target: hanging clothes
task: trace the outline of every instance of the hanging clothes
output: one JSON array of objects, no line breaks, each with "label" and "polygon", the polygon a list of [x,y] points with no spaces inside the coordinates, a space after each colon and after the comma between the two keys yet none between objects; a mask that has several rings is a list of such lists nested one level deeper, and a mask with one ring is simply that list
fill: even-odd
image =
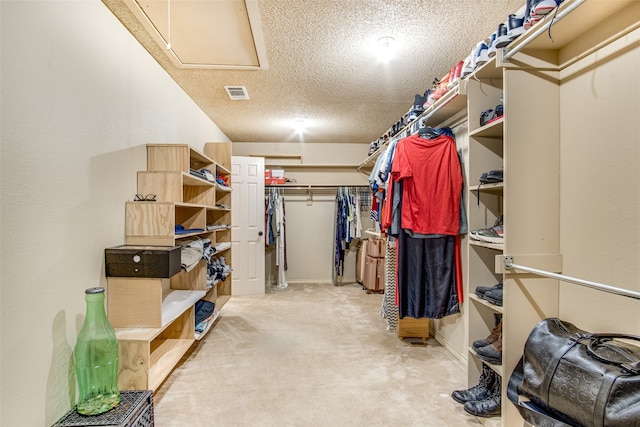
[{"label": "hanging clothes", "polygon": [[280,194],[279,189],[271,188],[268,194],[265,198],[265,230],[267,230],[267,237],[264,242],[268,246],[275,246],[275,263],[278,268],[278,276],[276,286],[281,289],[288,288],[288,283],[286,277],[287,264],[286,251],[286,219],[284,203],[284,197]]},{"label": "hanging clothes", "polygon": [[[391,181],[387,189],[390,193],[386,199],[392,203],[385,211],[384,221],[398,237],[397,258],[397,287],[396,298],[399,310],[399,317],[428,318],[439,318],[460,312],[460,303],[462,299],[461,284],[460,246],[459,241],[462,187],[462,172],[454,137],[450,129],[432,129],[423,136],[413,135],[399,141],[395,149],[391,169]],[[396,218],[395,228],[393,221],[394,214]]]},{"label": "hanging clothes", "polygon": [[348,249],[351,241],[351,237],[349,231],[349,220],[348,222],[349,203],[348,194],[345,194],[344,188],[338,187],[335,203],[336,203],[335,215],[334,252],[334,268],[337,276],[342,276],[343,272],[345,251]]},{"label": "hanging clothes", "polygon": [[335,202],[334,252],[334,264],[333,273],[334,284],[338,284],[338,278],[343,276],[345,253],[350,248],[351,240],[362,237],[362,222],[360,216],[362,212],[362,208],[361,203],[368,207],[369,201],[365,196],[365,200],[361,201],[360,196],[361,192],[352,187],[338,187]]}]

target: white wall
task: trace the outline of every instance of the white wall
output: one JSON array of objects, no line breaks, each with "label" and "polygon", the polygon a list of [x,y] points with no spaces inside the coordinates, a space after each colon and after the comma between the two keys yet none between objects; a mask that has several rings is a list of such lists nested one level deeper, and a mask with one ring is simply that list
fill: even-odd
[{"label": "white wall", "polygon": [[99,0],[80,1],[0,1],[1,27],[1,89],[2,93],[1,180],[1,402],[0,424],[4,426],[51,425],[75,404],[75,379],[72,362],[72,349],[84,316],[84,289],[105,284],[103,254],[104,248],[124,243],[124,205],[136,191],[136,171],[146,168],[144,144],[152,142],[188,143],[200,150],[205,141],[227,141],[226,137],[157,64]]}]

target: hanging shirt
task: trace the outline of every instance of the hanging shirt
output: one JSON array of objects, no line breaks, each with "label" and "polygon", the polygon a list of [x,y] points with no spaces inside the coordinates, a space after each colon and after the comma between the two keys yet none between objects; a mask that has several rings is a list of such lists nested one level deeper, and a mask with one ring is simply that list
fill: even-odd
[{"label": "hanging shirt", "polygon": [[425,234],[458,235],[460,222],[460,200],[462,189],[462,175],[454,138],[443,134],[432,139],[428,139],[415,135],[402,139],[396,146],[391,174],[395,181],[403,180],[403,205],[401,220],[402,227],[416,233]]}]

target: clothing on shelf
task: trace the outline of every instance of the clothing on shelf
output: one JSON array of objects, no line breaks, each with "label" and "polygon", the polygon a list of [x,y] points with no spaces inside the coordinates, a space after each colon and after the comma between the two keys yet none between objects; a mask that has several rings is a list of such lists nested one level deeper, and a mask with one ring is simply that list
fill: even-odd
[{"label": "clothing on shelf", "polygon": [[283,289],[288,287],[288,283],[286,277],[287,264],[286,249],[286,221],[284,197],[280,189],[270,188],[268,193],[265,198],[265,230],[267,230],[267,235],[265,239],[266,246],[275,246],[276,256],[276,265],[278,268],[278,274],[277,287]]},{"label": "clothing on shelf", "polygon": [[211,240],[196,237],[191,239],[187,239],[180,241],[181,249],[181,268],[188,272],[195,268],[199,261],[205,257],[205,249],[208,250],[211,244]]},{"label": "clothing on shelf", "polygon": [[210,289],[218,283],[225,281],[228,276],[233,270],[226,262],[225,257],[217,257],[211,256],[207,262],[207,290]]}]

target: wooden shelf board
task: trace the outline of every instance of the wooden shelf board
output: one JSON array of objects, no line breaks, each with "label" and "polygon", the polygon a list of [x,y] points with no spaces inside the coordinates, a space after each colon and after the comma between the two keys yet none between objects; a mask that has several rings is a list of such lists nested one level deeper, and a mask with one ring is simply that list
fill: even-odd
[{"label": "wooden shelf board", "polygon": [[183,180],[183,185],[194,186],[211,187],[216,185],[216,184],[210,181],[195,176],[190,174],[191,173],[182,172]]},{"label": "wooden shelf board", "polygon": [[182,314],[199,300],[205,296],[206,292],[204,291],[178,290],[172,290],[163,297],[162,312],[162,328],[166,328],[169,324]]},{"label": "wooden shelf board", "polygon": [[471,347],[469,347],[469,353],[479,360],[480,360],[495,372],[501,376],[502,378],[504,375],[504,370],[502,365],[491,364],[491,363],[481,360],[483,359],[478,358],[476,351]]},{"label": "wooden shelf board", "polygon": [[373,167],[375,163],[378,156],[387,149],[387,148],[389,144],[388,142],[379,147],[379,148],[370,155],[362,162],[355,168],[359,171],[366,167]]},{"label": "wooden shelf board", "polygon": [[480,191],[483,192],[499,192],[503,191],[504,187],[504,182],[500,182],[500,183],[481,184],[470,187],[469,186],[469,191],[474,192]]},{"label": "wooden shelf board", "polygon": [[211,232],[212,231],[203,230],[205,231],[187,233],[183,234],[178,234],[174,235],[174,240],[183,239],[183,238],[199,236],[203,234],[206,234]]},{"label": "wooden shelf board", "polygon": [[458,84],[446,93],[420,116],[418,120],[425,119],[425,122],[430,126],[436,126],[440,124],[448,118],[467,108],[467,96],[463,89],[460,85],[463,84],[462,79]]},{"label": "wooden shelf board", "polygon": [[485,242],[470,239],[469,242],[470,245],[488,248],[491,249],[502,251],[504,250],[504,244],[500,244]]},{"label": "wooden shelf board", "polygon": [[191,147],[189,147],[190,151],[190,157],[191,161],[193,161],[206,165],[212,165],[216,163],[210,158],[204,154],[195,149]]},{"label": "wooden shelf board", "polygon": [[231,247],[227,247],[216,251],[213,255],[214,256],[218,256],[223,253],[228,251],[232,248]]},{"label": "wooden shelf board", "polygon": [[469,299],[474,301],[477,303],[485,306],[496,312],[503,313],[503,307],[492,304],[489,302],[481,298],[476,295],[471,293],[470,295],[469,293]]},{"label": "wooden shelf board", "polygon": [[503,72],[502,68],[496,67],[496,58],[495,56],[487,62],[481,66],[473,73],[466,79],[473,79],[486,80],[491,81],[492,79],[495,83],[491,86],[502,87]]},{"label": "wooden shelf board", "polygon": [[225,212],[229,212],[232,210],[229,208],[222,208],[213,206],[213,207],[208,206],[206,207],[207,211],[214,211]]},{"label": "wooden shelf board", "polygon": [[504,132],[504,115],[502,117],[492,122],[470,132],[469,135],[471,137],[479,137],[498,138],[502,139]]},{"label": "wooden shelf board", "polygon": [[162,318],[162,326],[159,328],[117,328],[116,331],[117,338],[120,340],[137,341],[151,341],[156,337],[174,320],[181,315],[192,306],[200,299],[205,296],[206,292],[202,291],[173,290],[163,297]]},{"label": "wooden shelf board", "polygon": [[215,164],[216,168],[216,172],[221,174],[222,175],[231,175],[231,171],[230,171],[225,167],[217,163]]},{"label": "wooden shelf board", "polygon": [[149,383],[149,388],[154,391],[158,388],[195,341],[195,339],[167,339],[160,342],[150,356]]},{"label": "wooden shelf board", "polygon": [[[557,51],[565,47],[588,32],[592,32],[606,19],[616,14],[626,7],[632,4],[638,0],[619,0],[617,1],[588,1],[578,7],[561,19],[553,19],[553,13],[549,14],[542,20],[509,45],[508,49],[512,49],[517,46],[522,46],[522,51]],[[552,22],[551,32],[552,40],[546,30],[538,38],[533,36],[533,30]],[[560,5],[559,12],[571,5],[576,0],[569,0]]]}]

